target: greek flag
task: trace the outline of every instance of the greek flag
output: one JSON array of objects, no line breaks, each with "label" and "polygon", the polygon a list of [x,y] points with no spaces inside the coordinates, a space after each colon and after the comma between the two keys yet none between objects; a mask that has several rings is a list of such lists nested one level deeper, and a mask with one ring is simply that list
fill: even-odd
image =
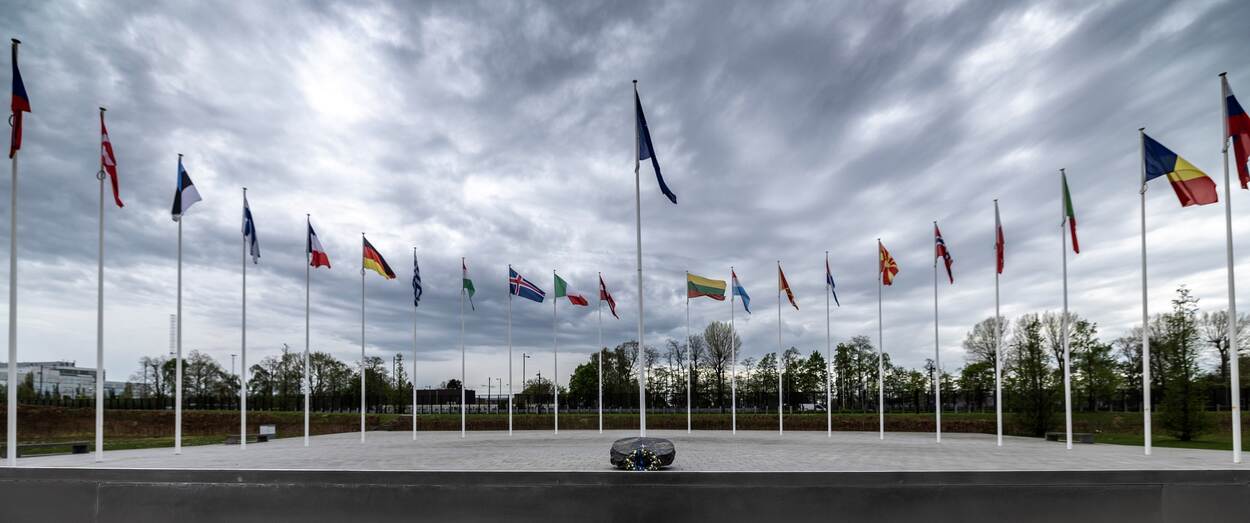
[{"label": "greek flag", "polygon": [[419,301],[422,295],[423,290],[418,262],[414,249],[414,270],[412,279],[412,283],[414,294],[414,307],[419,306]]},{"label": "greek flag", "polygon": [[252,214],[245,194],[244,199],[242,234],[249,247],[249,253],[253,260],[254,264],[257,264],[260,256],[260,251]]}]

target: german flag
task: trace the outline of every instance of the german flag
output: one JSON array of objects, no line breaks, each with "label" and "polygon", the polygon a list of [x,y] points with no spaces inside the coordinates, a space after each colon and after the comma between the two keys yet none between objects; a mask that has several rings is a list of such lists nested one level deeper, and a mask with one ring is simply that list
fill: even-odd
[{"label": "german flag", "polygon": [[396,275],[382,256],[362,234],[363,248],[363,259],[362,263],[363,269],[368,269],[372,270],[388,280],[396,278]]}]

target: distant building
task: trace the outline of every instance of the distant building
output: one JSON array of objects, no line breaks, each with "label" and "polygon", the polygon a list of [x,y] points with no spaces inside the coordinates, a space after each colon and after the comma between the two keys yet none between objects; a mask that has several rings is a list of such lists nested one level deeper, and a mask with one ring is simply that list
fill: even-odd
[{"label": "distant building", "polygon": [[[64,397],[94,397],[96,378],[96,369],[77,367],[74,361],[49,361],[47,362],[18,362],[17,367],[18,384],[21,384],[30,375],[34,389],[38,394],[50,396],[57,395]],[[104,387],[106,396],[123,396],[128,382],[106,381]],[[0,386],[7,386],[8,363],[0,363]]]}]

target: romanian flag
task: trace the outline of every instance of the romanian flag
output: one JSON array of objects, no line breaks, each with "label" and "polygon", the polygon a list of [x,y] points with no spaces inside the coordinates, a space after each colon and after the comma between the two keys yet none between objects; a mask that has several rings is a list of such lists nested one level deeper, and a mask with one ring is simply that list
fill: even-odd
[{"label": "romanian flag", "polygon": [[388,280],[397,278],[395,274],[379,252],[362,235],[363,261],[362,260],[363,269],[367,269],[372,270]]},{"label": "romanian flag", "polygon": [[724,301],[727,286],[726,282],[722,280],[714,280],[687,273],[687,298],[708,297],[718,301]]},{"label": "romanian flag", "polygon": [[1225,139],[1231,138],[1234,150],[1234,154],[1241,186],[1244,189],[1250,188],[1250,172],[1247,168],[1247,163],[1250,159],[1250,118],[1239,103],[1230,88],[1225,75],[1221,74],[1221,84],[1224,101],[1225,123]]},{"label": "romanian flag", "polygon": [[793,293],[778,262],[779,292],[785,292],[790,303],[797,311],[799,309]]},{"label": "romanian flag", "polygon": [[1142,147],[1145,176],[1142,184],[1158,177],[1167,176],[1182,206],[1201,205],[1216,203],[1218,199],[1215,183],[1202,171],[1169,149],[1142,132]]},{"label": "romanian flag", "polygon": [[881,274],[883,284],[888,286],[892,284],[894,278],[899,271],[897,264],[883,244],[879,240],[879,271]]},{"label": "romanian flag", "polygon": [[12,131],[9,158],[13,158],[21,147],[23,124],[23,112],[32,112],[29,100],[19,68],[17,47],[20,42],[14,38],[11,49],[12,80],[11,119]]}]

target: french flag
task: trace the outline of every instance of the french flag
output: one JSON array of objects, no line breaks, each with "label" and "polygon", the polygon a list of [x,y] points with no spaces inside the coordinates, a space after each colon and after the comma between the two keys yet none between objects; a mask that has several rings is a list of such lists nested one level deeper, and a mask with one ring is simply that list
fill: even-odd
[{"label": "french flag", "polygon": [[315,268],[324,266],[330,269],[331,265],[328,256],[321,243],[310,222],[308,223],[308,232],[307,251],[310,256],[310,266]]},{"label": "french flag", "polygon": [[1224,100],[1226,139],[1231,138],[1240,182],[1243,189],[1250,188],[1250,172],[1247,167],[1247,163],[1250,158],[1250,118],[1236,99],[1228,83],[1226,76],[1221,74],[1223,96]]}]

